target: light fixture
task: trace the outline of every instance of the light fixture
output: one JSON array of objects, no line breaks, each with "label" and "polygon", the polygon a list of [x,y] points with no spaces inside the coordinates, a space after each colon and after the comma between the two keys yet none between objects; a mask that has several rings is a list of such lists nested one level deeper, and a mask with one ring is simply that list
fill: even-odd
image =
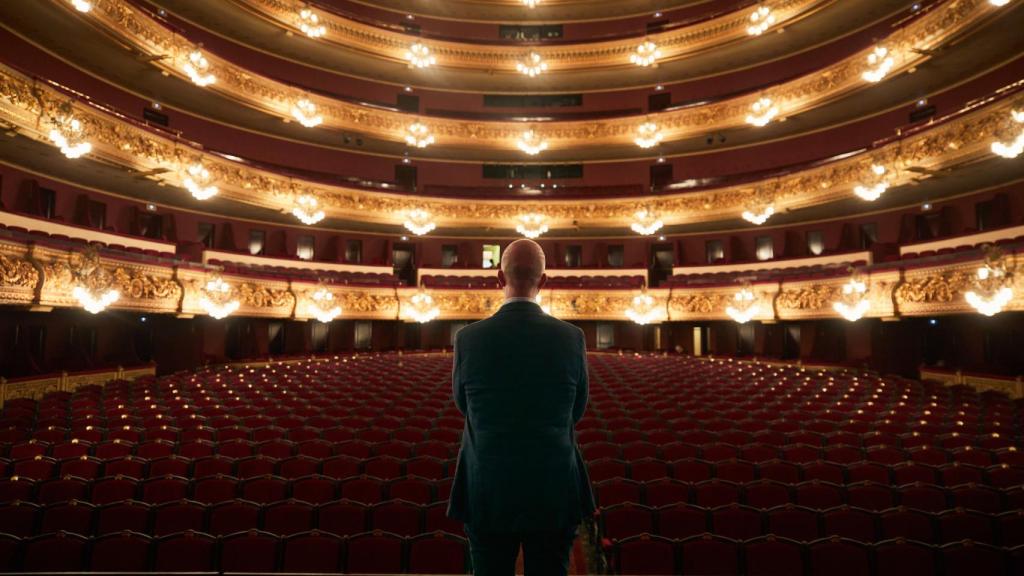
[{"label": "light fixture", "polygon": [[308,6],[301,9],[298,16],[299,24],[299,28],[307,37],[315,39],[322,37],[326,34],[326,27],[320,23],[320,17]]},{"label": "light fixture", "polygon": [[201,291],[199,303],[206,313],[215,319],[222,319],[228,316],[234,312],[239,308],[240,304],[238,300],[232,297],[232,287],[218,276],[216,276],[207,282]]},{"label": "light fixture", "polygon": [[183,67],[184,72],[188,75],[191,81],[198,86],[203,87],[210,85],[216,82],[216,76],[210,70],[210,63],[198,48],[190,52]]},{"label": "light fixture", "polygon": [[633,141],[641,148],[646,149],[659,145],[663,138],[663,134],[656,123],[648,121],[639,125],[637,129],[637,135]]},{"label": "light fixture", "polygon": [[316,104],[311,101],[307,98],[302,98],[295,102],[291,110],[292,115],[303,127],[312,128],[322,124],[323,118],[318,112]]},{"label": "light fixture", "polygon": [[327,288],[322,286],[311,294],[311,302],[309,306],[311,313],[316,319],[322,323],[329,323],[341,314],[342,310],[340,306],[335,303],[334,296]]},{"label": "light fixture", "polygon": [[866,298],[867,288],[866,283],[854,277],[844,284],[841,290],[841,299],[833,303],[833,309],[850,322],[854,322],[860,319],[867,312],[870,307],[870,301]]},{"label": "light fixture", "polygon": [[641,235],[648,236],[654,234],[663,227],[663,222],[651,211],[647,209],[641,209],[634,214],[634,221],[631,225],[631,229],[635,232]]},{"label": "light fixture", "polygon": [[183,185],[197,200],[206,200],[216,195],[219,190],[217,186],[212,183],[212,176],[208,170],[200,160],[191,164],[186,168],[182,178]]},{"label": "light fixture", "polygon": [[991,148],[992,152],[999,156],[1009,159],[1013,159],[1019,156],[1024,150],[1024,110],[1020,111],[1014,110],[1011,113],[1011,117],[1014,123],[1022,125],[1015,139],[1008,144],[999,141],[992,143]]},{"label": "light fixture", "polygon": [[519,72],[530,77],[536,77],[548,69],[548,64],[545,62],[540,54],[534,51],[529,53],[524,59],[518,62],[516,67]]},{"label": "light fixture", "polygon": [[64,116],[59,119],[52,119],[53,126],[49,133],[49,138],[60,150],[63,155],[70,159],[76,159],[92,151],[92,144],[85,139],[84,127],[78,119],[71,115],[70,105],[68,105]]},{"label": "light fixture", "polygon": [[439,307],[435,305],[433,298],[421,288],[417,293],[410,297],[409,302],[409,306],[406,311],[406,316],[416,322],[421,323],[427,323],[437,318],[440,313]]},{"label": "light fixture", "polygon": [[118,290],[110,289],[102,292],[97,295],[91,290],[84,286],[80,285],[73,289],[72,294],[78,301],[86,311],[95,314],[103,311],[111,304],[119,300],[120,294]]},{"label": "light fixture", "polygon": [[862,73],[862,78],[869,82],[876,83],[884,79],[891,70],[894,64],[894,59],[889,53],[888,49],[882,46],[876,46],[867,58],[868,69]]},{"label": "light fixture", "polygon": [[523,132],[517,142],[517,147],[525,153],[532,156],[540,153],[548,148],[548,142],[541,137],[536,131],[531,129]]},{"label": "light fixture", "polygon": [[436,223],[431,219],[431,215],[428,211],[421,209],[415,209],[408,212],[405,220],[403,224],[406,229],[418,236],[422,236],[432,231],[436,228]]},{"label": "light fixture", "polygon": [[546,222],[546,216],[536,213],[522,214],[518,218],[519,222],[515,230],[527,238],[534,239],[547,232],[549,228]]},{"label": "light fixture", "polygon": [[659,322],[664,318],[665,312],[661,307],[657,306],[656,300],[651,296],[645,292],[634,297],[630,306],[625,311],[625,315],[636,324],[643,325]]},{"label": "light fixture", "polygon": [[638,45],[634,53],[631,54],[630,61],[635,64],[642,67],[657,66],[657,59],[661,57],[661,53],[657,45],[650,40],[646,40]]},{"label": "light fixture", "polygon": [[526,7],[531,8],[531,9],[536,7],[540,2],[540,0],[522,0],[522,2]]},{"label": "light fixture", "polygon": [[750,106],[750,112],[745,119],[747,123],[757,127],[763,127],[772,121],[777,115],[779,111],[778,107],[774,104],[771,98],[767,97],[761,97]]},{"label": "light fixture", "polygon": [[1001,260],[1002,254],[996,250],[989,252],[986,263],[977,269],[973,283],[973,288],[965,293],[965,300],[980,313],[986,316],[993,316],[1001,311],[1013,298],[1012,277]]},{"label": "light fixture", "polygon": [[311,194],[299,194],[295,200],[295,204],[292,209],[292,214],[304,224],[309,225],[316,224],[325,218],[325,212],[319,208],[319,203],[316,197]]},{"label": "light fixture", "polygon": [[754,293],[749,287],[743,287],[733,296],[733,304],[726,307],[726,313],[737,323],[743,324],[753,319],[760,312],[760,307],[756,300]]},{"label": "light fixture", "polygon": [[80,12],[85,13],[90,12],[93,6],[92,2],[87,0],[71,0],[71,3],[74,8]]},{"label": "light fixture", "polygon": [[417,41],[409,47],[405,54],[405,58],[409,63],[409,67],[414,68],[426,68],[436,64],[436,59],[431,53],[430,49],[425,45]]},{"label": "light fixture", "polygon": [[410,146],[418,148],[424,148],[434,143],[435,139],[427,126],[418,121],[411,124],[406,127],[405,141]]},{"label": "light fixture", "polygon": [[887,170],[884,165],[876,164],[872,164],[871,171],[874,179],[874,183],[868,184],[858,184],[854,189],[854,193],[859,197],[867,201],[875,201],[888,189],[890,185],[889,181],[885,177]]},{"label": "light fixture", "polygon": [[774,206],[769,204],[756,213],[750,210],[747,210],[742,213],[742,218],[751,223],[757,225],[763,225],[775,212]]},{"label": "light fixture", "polygon": [[767,6],[761,5],[752,12],[749,19],[751,24],[747,27],[747,35],[756,36],[761,35],[771,26],[777,21],[771,9]]},{"label": "light fixture", "polygon": [[1008,3],[1012,0],[989,0],[989,4],[998,7],[1002,7],[1008,5]]}]

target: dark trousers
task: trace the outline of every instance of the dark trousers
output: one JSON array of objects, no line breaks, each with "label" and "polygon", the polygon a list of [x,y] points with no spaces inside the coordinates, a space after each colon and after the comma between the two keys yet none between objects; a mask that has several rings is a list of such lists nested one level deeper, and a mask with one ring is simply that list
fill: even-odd
[{"label": "dark trousers", "polygon": [[578,526],[550,531],[511,533],[476,531],[468,523],[465,528],[469,541],[474,576],[513,576],[520,545],[523,550],[525,576],[567,576],[570,560],[570,555],[577,532]]}]

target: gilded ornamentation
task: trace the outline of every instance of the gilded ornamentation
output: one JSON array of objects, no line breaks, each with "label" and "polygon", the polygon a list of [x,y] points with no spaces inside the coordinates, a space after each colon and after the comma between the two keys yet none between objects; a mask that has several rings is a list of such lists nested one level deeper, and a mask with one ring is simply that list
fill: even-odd
[{"label": "gilded ornamentation", "polygon": [[697,293],[695,294],[674,294],[670,300],[669,309],[673,316],[700,314],[708,314],[719,315],[724,313],[724,308],[732,299],[732,295],[723,293]]},{"label": "gilded ornamentation", "polygon": [[148,274],[140,270],[118,267],[113,272],[113,284],[124,297],[137,300],[143,299],[148,300],[173,300],[176,306],[182,294],[182,288],[177,282],[168,277],[161,277]]},{"label": "gilded ornamentation", "polygon": [[498,291],[476,292],[471,292],[460,290],[434,290],[430,292],[435,304],[441,309],[443,315],[470,316],[487,316],[499,309],[503,301],[502,295]]},{"label": "gilded ornamentation", "polygon": [[955,300],[963,300],[962,293],[969,284],[969,275],[963,271],[958,270],[950,272],[937,272],[924,276],[909,279],[896,288],[895,297],[897,304],[920,304],[949,303]]},{"label": "gilded ornamentation", "polygon": [[12,287],[33,288],[38,284],[39,274],[37,270],[31,263],[24,259],[0,254],[0,285],[4,288]]},{"label": "gilded ornamentation", "polygon": [[237,290],[238,298],[243,306],[253,308],[282,308],[294,306],[295,298],[293,294],[287,289],[276,289],[260,284],[249,282],[243,282],[238,285]]},{"label": "gilded ornamentation", "polygon": [[371,314],[385,312],[392,317],[398,312],[398,299],[392,292],[382,293],[366,291],[343,291],[335,294],[337,300],[347,316]]},{"label": "gilded ornamentation", "polygon": [[829,284],[807,285],[795,290],[783,290],[777,297],[776,304],[779,309],[804,310],[810,310],[831,309],[833,302],[839,298],[841,291],[839,286]]}]

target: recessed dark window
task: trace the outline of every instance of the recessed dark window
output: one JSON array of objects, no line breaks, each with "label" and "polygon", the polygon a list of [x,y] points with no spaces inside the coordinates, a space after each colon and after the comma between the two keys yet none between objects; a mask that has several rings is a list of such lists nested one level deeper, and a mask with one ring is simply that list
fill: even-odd
[{"label": "recessed dark window", "polygon": [[299,259],[306,260],[313,260],[315,256],[315,237],[311,235],[299,235],[297,239],[296,255]]},{"label": "recessed dark window", "polygon": [[579,245],[569,245],[566,247],[565,258],[565,266],[571,268],[579,268],[582,264],[582,247]]},{"label": "recessed dark window", "polygon": [[212,249],[215,243],[215,224],[211,223],[206,223],[200,222],[197,226],[197,241],[207,248]]},{"label": "recessed dark window", "polygon": [[861,249],[870,249],[874,243],[878,242],[878,232],[876,223],[868,223],[860,225],[860,245]]},{"label": "recessed dark window", "polygon": [[823,233],[820,231],[808,231],[806,234],[807,252],[814,256],[821,255],[824,251],[824,244]]},{"label": "recessed dark window", "polygon": [[671,106],[671,93],[667,92],[659,92],[648,96],[648,111],[651,112],[661,111]]},{"label": "recessed dark window", "polygon": [[706,263],[713,264],[723,259],[724,259],[724,243],[720,240],[710,240],[706,242]]},{"label": "recessed dark window", "polygon": [[266,231],[251,229],[249,236],[249,251],[251,255],[263,255],[265,249]]},{"label": "recessed dark window", "polygon": [[624,245],[610,245],[608,248],[607,260],[610,267],[624,267]]},{"label": "recessed dark window", "polygon": [[668,185],[672,183],[674,178],[673,171],[673,165],[666,163],[661,163],[650,166],[650,184],[652,188],[660,188]]},{"label": "recessed dark window", "polygon": [[53,189],[43,188],[39,188],[39,215],[46,218],[53,218],[55,215],[55,201],[56,193]]},{"label": "recessed dark window", "polygon": [[397,107],[400,111],[414,114],[419,113],[420,107],[420,101],[419,96],[410,94],[400,93],[397,96]]},{"label": "recessed dark window", "polygon": [[362,244],[361,240],[350,240],[352,239],[346,241],[345,254],[345,261],[349,263],[361,263],[362,257]]},{"label": "recessed dark window", "polygon": [[615,346],[615,325],[608,323],[600,323],[597,325],[596,336],[596,348],[600,350],[603,349],[608,349]]},{"label": "recessed dark window", "polygon": [[88,204],[88,226],[99,229],[105,228],[107,207],[105,203],[90,200]]},{"label": "recessed dark window", "polygon": [[143,111],[143,118],[148,122],[164,126],[169,126],[169,117],[165,114],[156,110],[151,107],[146,107]]},{"label": "recessed dark window", "polygon": [[458,262],[458,245],[446,244],[442,245],[441,266],[445,268],[450,268],[455,266]]},{"label": "recessed dark window", "polygon": [[527,179],[531,180],[548,179],[578,179],[583,177],[583,164],[531,165],[514,165],[484,164],[483,169],[483,179]]},{"label": "recessed dark window", "polygon": [[356,321],[354,324],[354,348],[360,350],[368,349],[372,347],[372,322],[368,321]]},{"label": "recessed dark window", "polygon": [[411,190],[416,188],[418,176],[417,167],[404,164],[395,165],[395,183],[400,187]]},{"label": "recessed dark window", "polygon": [[156,239],[163,239],[163,227],[164,223],[163,216],[158,214],[139,214],[138,219],[138,235],[149,238]]},{"label": "recessed dark window", "polygon": [[500,94],[498,95],[483,95],[484,107],[532,108],[563,107],[577,107],[583,105],[583,94],[528,95]]},{"label": "recessed dark window", "polygon": [[764,261],[774,259],[774,246],[772,236],[760,236],[755,238],[755,254],[758,261]]}]

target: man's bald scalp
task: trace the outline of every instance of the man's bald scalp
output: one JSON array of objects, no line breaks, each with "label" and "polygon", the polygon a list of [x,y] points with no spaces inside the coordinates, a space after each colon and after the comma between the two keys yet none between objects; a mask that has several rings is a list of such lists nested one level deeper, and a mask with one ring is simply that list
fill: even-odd
[{"label": "man's bald scalp", "polygon": [[517,291],[530,290],[535,289],[540,281],[545,269],[545,255],[540,245],[530,239],[520,239],[511,243],[506,249],[501,259],[501,268],[508,284]]}]

